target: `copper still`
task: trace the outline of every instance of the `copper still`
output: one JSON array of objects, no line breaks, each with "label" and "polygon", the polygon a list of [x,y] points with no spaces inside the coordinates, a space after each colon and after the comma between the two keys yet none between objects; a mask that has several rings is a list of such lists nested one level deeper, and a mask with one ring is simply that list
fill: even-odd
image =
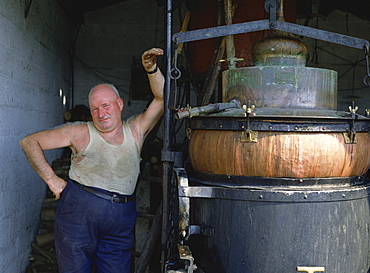
[{"label": "copper still", "polygon": [[[222,72],[222,102],[202,107],[187,108],[177,113],[178,118],[189,116],[189,165],[177,172],[179,184],[180,212],[180,231],[194,256],[194,262],[205,272],[232,273],[236,272],[257,273],[286,272],[342,272],[351,273],[368,272],[370,265],[370,238],[369,180],[365,177],[370,165],[370,117],[358,114],[356,105],[351,105],[348,112],[337,111],[337,71],[306,66],[307,48],[304,42],[294,34],[277,29],[271,31],[267,37],[254,43],[252,50],[254,66],[246,67],[232,67]],[[270,18],[270,25],[281,26]],[[282,28],[292,25],[281,24]],[[259,24],[268,24],[265,20]]]}]

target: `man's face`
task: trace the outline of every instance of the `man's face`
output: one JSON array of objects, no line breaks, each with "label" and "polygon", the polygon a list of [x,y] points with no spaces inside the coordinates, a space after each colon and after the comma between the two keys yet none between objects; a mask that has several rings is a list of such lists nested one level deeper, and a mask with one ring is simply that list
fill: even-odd
[{"label": "man's face", "polygon": [[97,85],[94,89],[90,96],[89,101],[91,113],[94,125],[99,131],[104,132],[110,132],[112,131],[122,124],[121,115],[123,108],[124,104],[122,99],[118,97],[116,93],[109,86],[105,85]]}]

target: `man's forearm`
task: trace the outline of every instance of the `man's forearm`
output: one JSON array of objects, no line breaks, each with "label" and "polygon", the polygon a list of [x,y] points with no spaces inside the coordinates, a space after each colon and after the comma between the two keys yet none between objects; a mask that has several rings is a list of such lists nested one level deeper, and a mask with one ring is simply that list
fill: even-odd
[{"label": "man's forearm", "polygon": [[156,99],[161,100],[163,101],[164,97],[164,87],[165,79],[159,68],[157,72],[152,74],[148,74],[148,77],[151,89],[153,94]]},{"label": "man's forearm", "polygon": [[20,143],[21,146],[27,159],[31,166],[42,179],[49,185],[50,183],[56,176],[55,172],[52,169],[46,159],[40,146],[36,140],[33,140],[26,137],[26,138],[22,139]]},{"label": "man's forearm", "polygon": [[143,66],[147,73],[149,80],[151,89],[154,96],[158,101],[163,101],[164,95],[163,96],[164,84],[165,80],[163,75],[161,72],[157,62],[157,56],[160,56],[164,54],[163,50],[159,48],[152,48],[152,49],[145,51],[142,56],[142,62]]}]

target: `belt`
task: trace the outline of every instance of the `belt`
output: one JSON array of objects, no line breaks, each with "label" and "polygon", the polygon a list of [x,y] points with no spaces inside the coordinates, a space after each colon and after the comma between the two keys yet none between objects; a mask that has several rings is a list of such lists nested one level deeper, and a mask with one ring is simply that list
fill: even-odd
[{"label": "belt", "polygon": [[110,201],[113,203],[127,203],[134,200],[134,195],[126,196],[119,196],[116,194],[106,194],[93,189],[93,188],[86,186],[83,185],[76,181],[72,180],[71,180],[75,185],[84,190],[96,196]]}]

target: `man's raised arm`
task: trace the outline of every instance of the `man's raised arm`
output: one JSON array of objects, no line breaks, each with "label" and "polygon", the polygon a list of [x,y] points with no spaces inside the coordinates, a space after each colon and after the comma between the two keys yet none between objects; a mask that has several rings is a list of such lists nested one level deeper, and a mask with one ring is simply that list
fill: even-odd
[{"label": "man's raised arm", "polygon": [[145,51],[142,56],[142,62],[143,66],[147,73],[151,89],[154,96],[153,100],[146,111],[135,118],[133,121],[135,129],[139,130],[141,135],[145,138],[147,135],[155,126],[160,119],[164,111],[164,87],[165,79],[157,63],[157,56],[160,56],[164,54],[163,50],[159,48],[152,48],[152,49]]}]

